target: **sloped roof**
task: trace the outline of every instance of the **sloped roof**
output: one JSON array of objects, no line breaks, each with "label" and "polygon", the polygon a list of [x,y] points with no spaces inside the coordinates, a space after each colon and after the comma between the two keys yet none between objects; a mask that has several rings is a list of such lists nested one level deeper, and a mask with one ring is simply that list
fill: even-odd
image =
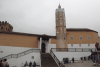
[{"label": "sloped roof", "polygon": [[[56,36],[52,36],[44,34],[43,35],[37,34],[24,33],[18,32],[10,32],[0,31],[0,33],[9,34],[21,35],[28,36],[33,36],[42,37],[55,38],[56,38]],[[98,33],[97,31],[92,30],[85,28],[68,28],[65,30],[70,31],[92,31]]]},{"label": "sloped roof", "polygon": [[37,34],[24,33],[18,32],[10,32],[0,31],[0,33],[9,34],[21,35],[28,36],[33,36],[42,37],[55,38],[56,38],[56,36],[52,36],[44,34],[43,35]]},{"label": "sloped roof", "polygon": [[86,28],[68,28],[65,30],[70,31],[89,31],[87,32],[91,31],[89,32],[94,32],[98,33],[99,32]]}]

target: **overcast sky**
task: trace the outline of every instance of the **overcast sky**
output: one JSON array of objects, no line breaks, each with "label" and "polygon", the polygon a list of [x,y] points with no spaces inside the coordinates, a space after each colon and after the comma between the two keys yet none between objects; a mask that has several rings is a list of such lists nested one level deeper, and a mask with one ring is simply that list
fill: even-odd
[{"label": "overcast sky", "polygon": [[63,9],[64,7],[66,19],[66,28],[88,28],[96,31],[99,32],[99,37],[100,35],[100,0],[0,0],[0,21],[8,21],[13,27],[13,31],[16,32],[30,33],[35,34],[41,34],[54,35],[56,34],[55,25],[55,10],[58,8],[59,2],[61,6]]}]

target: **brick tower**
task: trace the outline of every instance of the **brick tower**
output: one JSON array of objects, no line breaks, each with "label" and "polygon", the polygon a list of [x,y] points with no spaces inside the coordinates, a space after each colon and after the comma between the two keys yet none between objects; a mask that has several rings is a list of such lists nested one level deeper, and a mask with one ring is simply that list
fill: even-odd
[{"label": "brick tower", "polygon": [[0,31],[11,32],[12,32],[13,28],[11,24],[10,24],[6,21],[0,21]]},{"label": "brick tower", "polygon": [[56,38],[57,36],[56,48],[67,48],[67,42],[66,29],[66,25],[65,16],[65,12],[63,8],[61,8],[60,3],[57,10],[56,8]]}]

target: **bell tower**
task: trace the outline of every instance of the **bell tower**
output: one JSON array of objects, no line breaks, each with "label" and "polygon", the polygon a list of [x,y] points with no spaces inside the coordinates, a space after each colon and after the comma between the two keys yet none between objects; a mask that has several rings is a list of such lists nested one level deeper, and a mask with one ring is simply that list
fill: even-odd
[{"label": "bell tower", "polygon": [[57,39],[56,44],[56,48],[67,48],[67,40],[66,29],[66,25],[65,16],[65,12],[63,8],[62,9],[59,3],[58,10],[57,8],[55,13],[56,19],[56,35]]}]

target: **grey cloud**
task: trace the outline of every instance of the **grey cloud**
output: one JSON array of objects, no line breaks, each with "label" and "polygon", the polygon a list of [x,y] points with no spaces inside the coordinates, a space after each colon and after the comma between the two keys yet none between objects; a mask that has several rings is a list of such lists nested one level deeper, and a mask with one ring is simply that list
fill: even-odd
[{"label": "grey cloud", "polygon": [[[61,7],[65,9],[66,21],[66,28],[87,28],[92,29],[96,31],[100,32],[99,27],[100,23],[100,0],[0,0],[0,20],[3,21],[7,21],[14,27],[13,31],[18,32],[31,33],[36,34],[40,34],[55,35],[55,11],[58,7],[59,3],[61,4]],[[99,37],[100,35],[100,34],[99,32]]]}]

